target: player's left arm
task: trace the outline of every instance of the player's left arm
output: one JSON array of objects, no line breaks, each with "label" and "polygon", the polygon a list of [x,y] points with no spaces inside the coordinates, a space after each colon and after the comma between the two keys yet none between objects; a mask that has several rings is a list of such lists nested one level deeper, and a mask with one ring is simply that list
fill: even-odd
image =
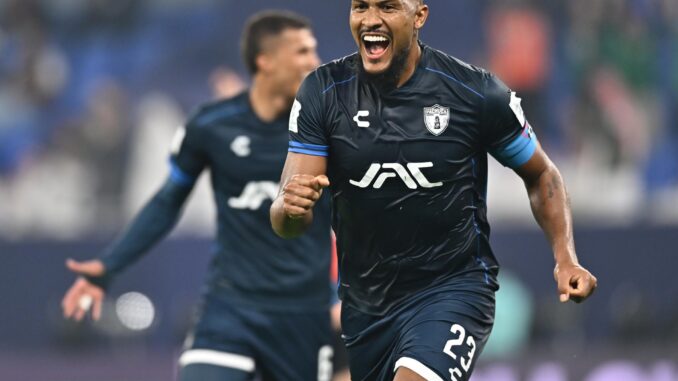
[{"label": "player's left arm", "polygon": [[534,152],[528,161],[514,170],[524,181],[528,194],[533,214],[550,242],[556,262],[554,276],[557,283],[561,302],[572,300],[578,303],[582,301],[592,294],[597,285],[597,279],[586,269],[580,265],[576,255],[573,236],[572,219],[568,195],[560,172],[537,142]]},{"label": "player's left arm", "polygon": [[597,281],[593,275],[579,264],[574,245],[571,213],[568,198],[561,174],[540,146],[534,132],[526,118],[521,105],[521,98],[494,75],[488,74],[484,78],[483,128],[484,138],[490,153],[502,164],[513,169],[525,182],[534,216],[550,242],[556,262],[554,273],[561,301],[565,302],[571,299],[576,302],[580,302],[589,296],[596,287]]}]

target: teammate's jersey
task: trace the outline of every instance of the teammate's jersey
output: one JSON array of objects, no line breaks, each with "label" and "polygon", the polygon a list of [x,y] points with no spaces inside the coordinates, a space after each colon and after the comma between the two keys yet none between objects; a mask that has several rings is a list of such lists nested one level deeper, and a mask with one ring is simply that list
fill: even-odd
[{"label": "teammate's jersey", "polygon": [[525,163],[534,153],[536,140],[522,112],[519,98],[490,73],[462,62],[422,44],[422,58],[412,77],[402,87],[383,93],[359,72],[359,56],[355,54],[320,67],[306,79],[299,92],[291,114],[289,152],[327,157],[333,204],[332,224],[337,236],[340,276],[340,295],[344,302],[361,311],[372,314],[383,314],[409,294],[444,282],[454,276],[468,277],[470,285],[476,280],[496,287],[497,262],[489,245],[489,228],[486,210],[487,152],[491,153],[507,166],[516,167]]},{"label": "teammate's jersey", "polygon": [[232,99],[213,103],[200,108],[177,135],[171,160],[173,179],[190,187],[204,169],[209,169],[217,210],[218,224],[216,252],[210,265],[207,292],[212,295],[225,297],[234,302],[269,309],[325,309],[329,306],[330,228],[329,200],[326,196],[315,210],[316,217],[307,234],[294,240],[286,240],[277,236],[270,227],[269,208],[279,189],[279,181],[287,152],[287,116],[270,123],[263,123],[252,110],[247,92]]}]

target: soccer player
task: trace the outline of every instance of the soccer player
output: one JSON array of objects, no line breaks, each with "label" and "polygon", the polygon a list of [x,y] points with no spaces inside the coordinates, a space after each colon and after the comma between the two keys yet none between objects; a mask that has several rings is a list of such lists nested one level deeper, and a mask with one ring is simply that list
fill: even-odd
[{"label": "soccer player", "polygon": [[93,318],[99,318],[107,282],[136,260],[171,230],[200,173],[209,168],[218,216],[217,244],[209,270],[200,314],[188,347],[179,360],[181,381],[251,380],[256,374],[264,380],[298,381],[329,380],[331,376],[330,275],[331,230],[328,200],[315,209],[318,216],[308,236],[290,242],[276,236],[270,227],[268,210],[278,191],[278,182],[287,151],[288,140],[287,123],[295,95],[304,77],[319,65],[315,40],[308,21],[295,14],[284,12],[268,12],[253,16],[244,30],[242,44],[244,59],[254,78],[250,90],[232,98],[204,105],[188,121],[176,136],[170,162],[170,173],[164,185],[144,207],[125,233],[98,259],[84,262],[68,261],[67,268],[81,275],[67,292],[62,302],[64,315],[79,320],[85,315],[92,300]]},{"label": "soccer player", "polygon": [[272,227],[282,237],[297,237],[307,230],[319,209],[313,207],[326,186],[332,194],[332,223],[338,242],[343,337],[349,353],[350,370],[353,381],[468,380],[493,325],[498,265],[490,247],[486,202],[487,152],[512,169],[525,181],[533,213],[551,243],[556,262],[554,273],[561,301],[582,301],[596,288],[596,278],[578,263],[574,248],[571,217],[562,176],[541,148],[522,111],[519,97],[493,75],[420,43],[418,35],[430,12],[421,0],[351,0],[350,27],[359,52],[320,67],[306,78],[298,92],[291,115],[289,152],[281,178],[281,192],[271,207]]}]

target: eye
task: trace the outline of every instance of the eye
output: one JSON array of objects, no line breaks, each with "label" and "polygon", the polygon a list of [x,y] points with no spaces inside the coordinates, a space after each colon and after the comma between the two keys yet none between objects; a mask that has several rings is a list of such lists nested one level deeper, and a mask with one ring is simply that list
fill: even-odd
[{"label": "eye", "polygon": [[355,2],[352,7],[352,9],[357,11],[366,10],[367,8],[367,4],[364,2]]},{"label": "eye", "polygon": [[392,3],[382,3],[381,8],[386,11],[391,12],[389,11],[393,11],[397,9],[396,6]]}]

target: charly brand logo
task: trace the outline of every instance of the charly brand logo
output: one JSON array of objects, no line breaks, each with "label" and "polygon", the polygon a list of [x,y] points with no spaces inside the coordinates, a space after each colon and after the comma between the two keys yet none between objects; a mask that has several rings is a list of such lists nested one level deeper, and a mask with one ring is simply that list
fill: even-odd
[{"label": "charly brand logo", "polygon": [[407,163],[405,167],[399,163],[372,163],[360,181],[349,180],[352,185],[362,188],[366,188],[370,186],[375,189],[380,189],[388,178],[398,178],[410,189],[441,187],[444,183],[440,182],[431,183],[422,172],[421,169],[433,167],[433,162],[423,162],[419,163]]},{"label": "charly brand logo", "polygon": [[230,146],[231,150],[234,152],[236,156],[241,157],[246,157],[250,155],[251,151],[250,146],[251,140],[248,136],[240,135],[235,138],[232,142]]},{"label": "charly brand logo", "polygon": [[427,128],[432,134],[437,136],[441,134],[448,127],[450,114],[449,108],[445,107],[435,104],[434,106],[428,107],[424,107],[423,111],[424,119],[425,124]]},{"label": "charly brand logo", "polygon": [[365,128],[371,127],[370,126],[370,121],[360,120],[360,118],[364,118],[369,116],[370,114],[369,110],[359,110],[355,116],[353,117],[353,121],[355,121],[358,127]]},{"label": "charly brand logo", "polygon": [[246,184],[240,196],[236,197],[231,197],[228,201],[229,206],[235,209],[245,209],[256,210],[260,208],[264,201],[269,200],[273,200],[277,196],[279,188],[279,184],[272,181],[253,181]]}]

